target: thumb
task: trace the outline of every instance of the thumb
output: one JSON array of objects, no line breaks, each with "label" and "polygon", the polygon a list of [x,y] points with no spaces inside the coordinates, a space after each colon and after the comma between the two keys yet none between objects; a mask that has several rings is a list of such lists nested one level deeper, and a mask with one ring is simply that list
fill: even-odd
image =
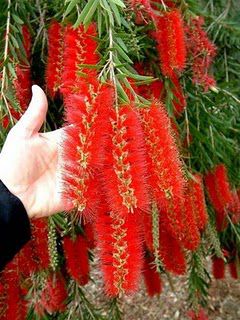
[{"label": "thumb", "polygon": [[31,135],[38,132],[40,129],[46,117],[47,110],[48,108],[48,104],[46,96],[44,92],[39,86],[33,84],[32,89],[32,98],[28,108],[16,125],[18,128],[18,130],[23,130],[29,132]]}]

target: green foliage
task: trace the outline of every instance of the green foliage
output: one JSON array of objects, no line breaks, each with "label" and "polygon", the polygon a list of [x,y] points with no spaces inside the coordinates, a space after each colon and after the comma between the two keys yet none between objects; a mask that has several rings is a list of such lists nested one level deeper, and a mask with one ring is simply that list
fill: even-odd
[{"label": "green foliage", "polygon": [[210,277],[207,270],[205,266],[205,253],[204,249],[201,245],[195,252],[191,253],[189,259],[188,282],[189,295],[188,299],[191,307],[196,311],[200,303],[203,307],[207,305],[208,290],[210,286]]}]

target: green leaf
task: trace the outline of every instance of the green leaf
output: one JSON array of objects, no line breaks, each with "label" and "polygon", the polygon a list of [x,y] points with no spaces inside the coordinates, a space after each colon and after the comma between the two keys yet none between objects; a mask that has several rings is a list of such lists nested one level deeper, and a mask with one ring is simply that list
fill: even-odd
[{"label": "green leaf", "polygon": [[127,95],[118,79],[116,79],[116,83],[117,89],[120,95],[122,96],[123,100],[125,100],[127,103],[129,100],[128,95]]},{"label": "green leaf", "polygon": [[105,0],[100,0],[100,3],[104,10],[106,10],[107,14],[108,12],[109,20],[111,25],[114,25],[114,19],[112,11],[107,1]]},{"label": "green leaf", "polygon": [[116,40],[117,42],[126,53],[128,53],[128,50],[125,44],[122,39],[123,38],[117,37],[116,36]]},{"label": "green leaf", "polygon": [[111,3],[114,3],[119,6],[123,8],[125,8],[126,7],[123,1],[119,0],[109,0],[111,6]]},{"label": "green leaf", "polygon": [[14,34],[10,34],[10,38],[14,47],[17,48],[19,48],[19,45],[16,39],[13,35]]},{"label": "green leaf", "polygon": [[14,14],[10,15],[12,16],[14,21],[18,24],[24,24],[23,20],[21,19],[19,19],[21,18]]},{"label": "green leaf", "polygon": [[115,47],[118,52],[118,54],[122,56],[127,62],[132,64],[133,62],[124,51],[117,43],[115,43]]},{"label": "green leaf", "polygon": [[13,63],[8,63],[7,65],[8,69],[10,72],[10,73],[15,80],[17,76],[14,68],[12,64]]},{"label": "green leaf", "polygon": [[77,4],[79,1],[80,0],[71,0],[69,3],[67,8],[65,12],[64,11],[64,16],[67,16],[73,9]]},{"label": "green leaf", "polygon": [[94,4],[92,5],[87,14],[83,22],[84,26],[85,25],[91,21],[92,17],[94,14],[99,4],[99,0],[95,0]]},{"label": "green leaf", "polygon": [[89,0],[87,4],[82,11],[78,18],[73,27],[76,28],[82,23],[85,25],[90,21],[96,10],[99,4],[99,0]]},{"label": "green leaf", "polygon": [[110,3],[110,5],[114,14],[116,21],[119,26],[121,26],[121,17],[119,11],[117,7],[114,3]]},{"label": "green leaf", "polygon": [[98,15],[97,18],[98,32],[100,38],[102,34],[102,14],[101,9],[102,8],[98,7],[98,13],[97,11]]}]

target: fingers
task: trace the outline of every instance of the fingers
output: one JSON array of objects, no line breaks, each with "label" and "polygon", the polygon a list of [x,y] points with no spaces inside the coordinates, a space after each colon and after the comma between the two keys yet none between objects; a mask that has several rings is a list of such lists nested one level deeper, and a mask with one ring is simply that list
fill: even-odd
[{"label": "fingers", "polygon": [[25,131],[26,132],[31,135],[38,132],[40,129],[46,117],[47,110],[48,108],[48,104],[46,96],[44,92],[39,86],[35,85],[33,86],[32,87],[32,97],[31,101],[27,110],[18,122],[15,127],[19,130]]}]

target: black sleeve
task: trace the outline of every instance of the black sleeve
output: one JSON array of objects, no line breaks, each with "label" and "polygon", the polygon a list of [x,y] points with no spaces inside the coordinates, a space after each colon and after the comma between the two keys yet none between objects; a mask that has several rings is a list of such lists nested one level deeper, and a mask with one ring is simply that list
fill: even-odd
[{"label": "black sleeve", "polygon": [[23,246],[31,237],[30,224],[28,216],[26,211],[21,201],[9,191],[5,185],[0,180],[0,270],[2,270],[5,266]]}]

